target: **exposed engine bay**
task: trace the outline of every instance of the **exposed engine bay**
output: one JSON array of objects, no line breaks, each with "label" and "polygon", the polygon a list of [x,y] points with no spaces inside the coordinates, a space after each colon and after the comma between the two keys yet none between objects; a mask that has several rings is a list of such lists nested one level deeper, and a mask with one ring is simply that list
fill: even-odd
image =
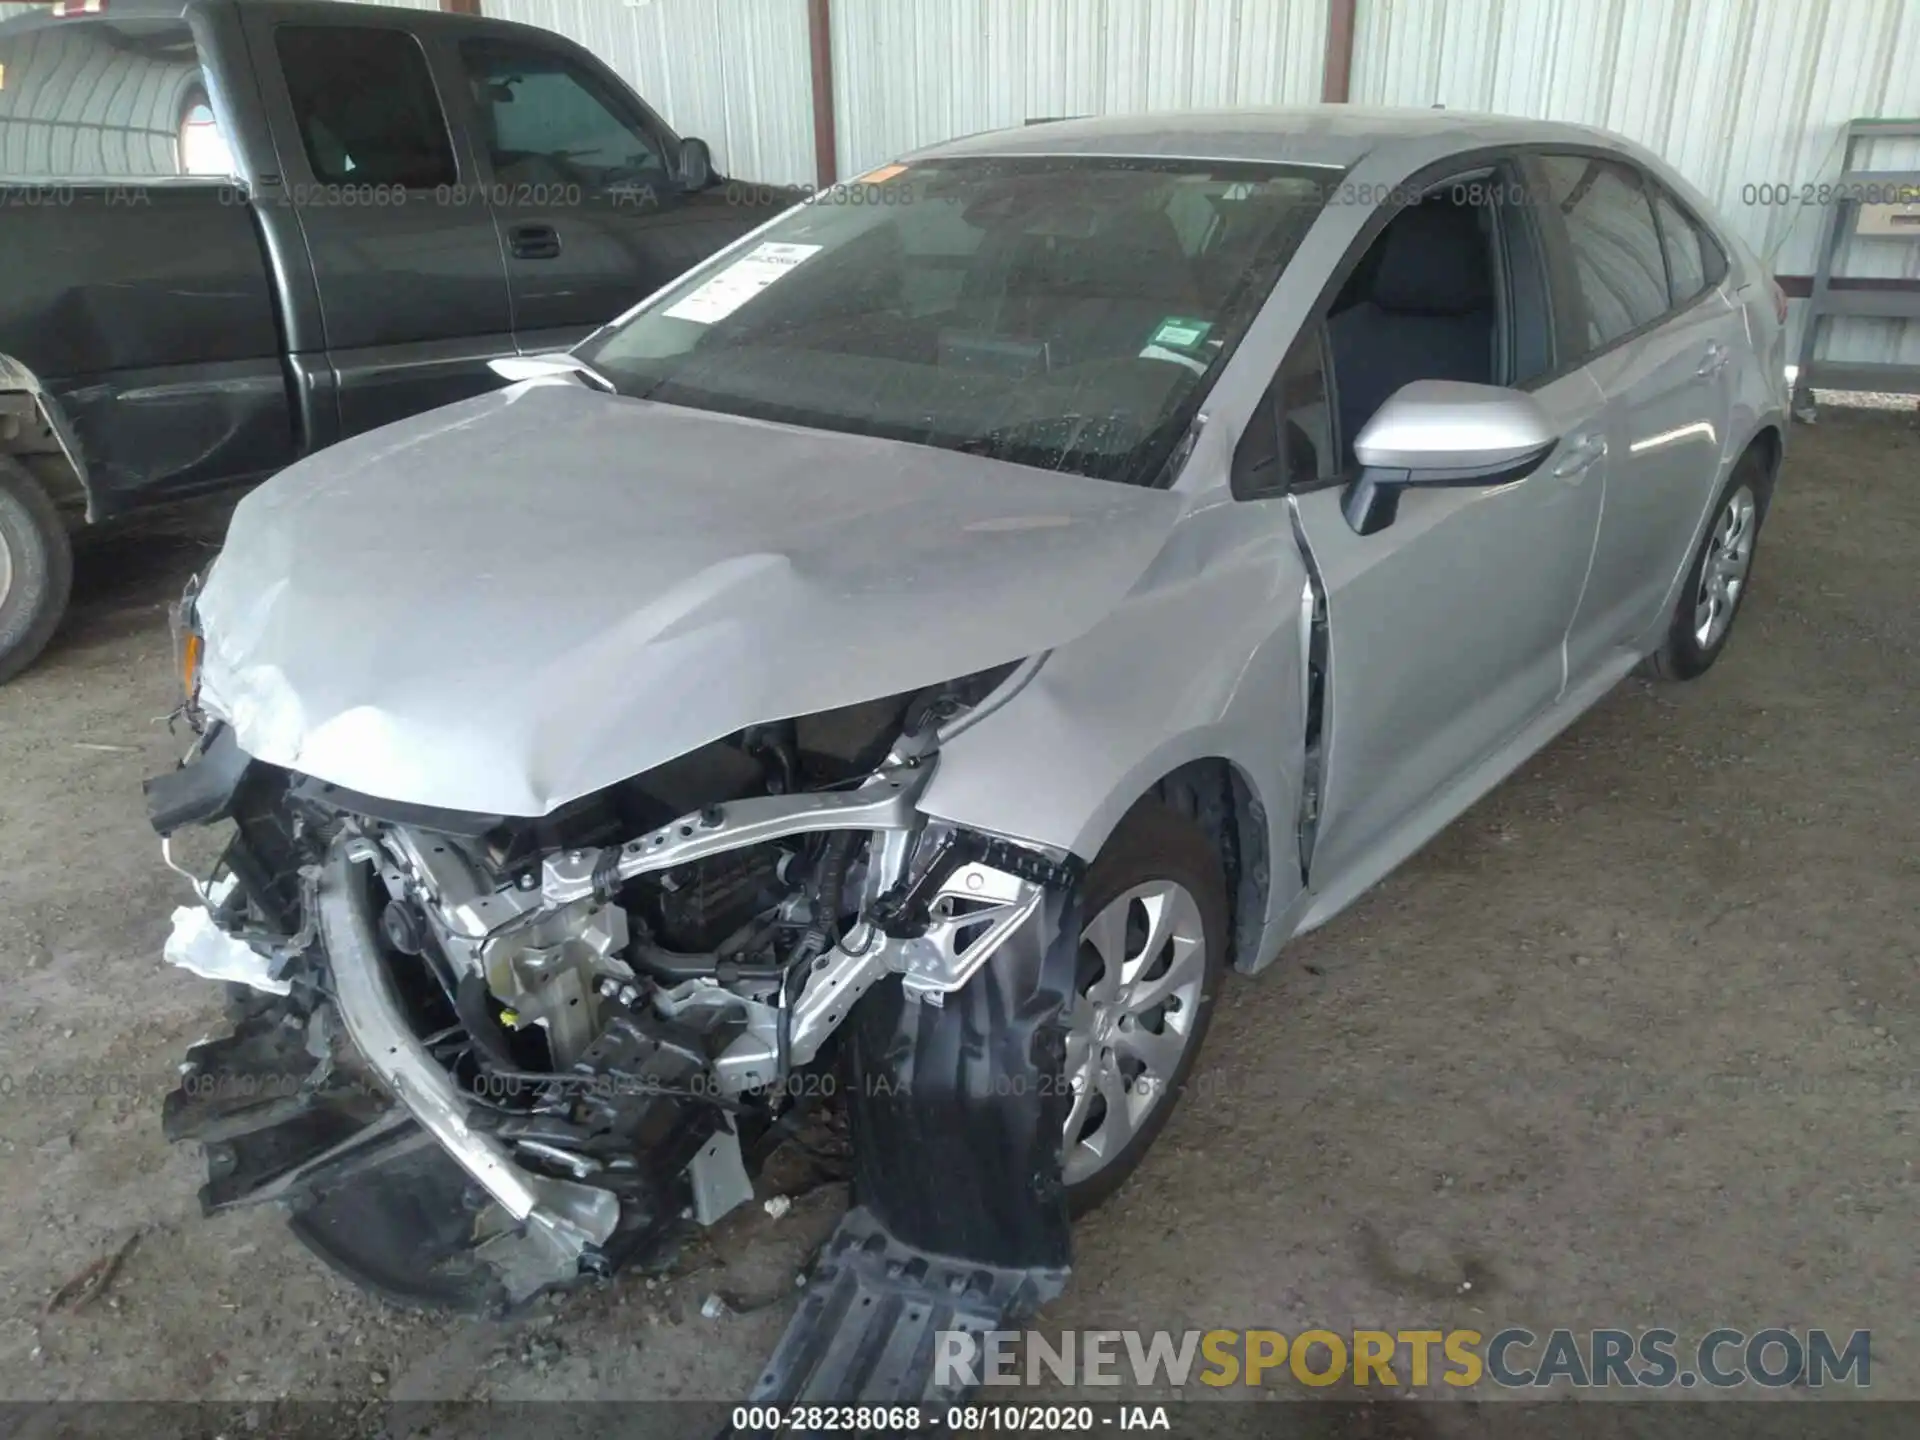
[{"label": "exposed engine bay", "polygon": [[193,881],[215,924],[182,945],[245,947],[259,982],[236,993],[234,1034],[194,1048],[164,1115],[171,1138],[202,1140],[209,1154],[206,1208],[280,1200],[307,1245],[357,1282],[401,1301],[496,1311],[652,1254],[688,1222],[708,1226],[753,1196],[751,1174],[828,1084],[840,1033],[864,995],[890,977],[897,1009],[944,1006],[1023,926],[1040,935],[1081,871],[1075,858],[930,821],[915,808],[946,736],[1024,682],[1017,665],[944,685],[739,732],[537,819],[472,815],[381,801],[247,758],[222,722],[201,718],[201,739],[181,769],[148,784],[156,829],[231,821],[234,831],[213,874]]}]

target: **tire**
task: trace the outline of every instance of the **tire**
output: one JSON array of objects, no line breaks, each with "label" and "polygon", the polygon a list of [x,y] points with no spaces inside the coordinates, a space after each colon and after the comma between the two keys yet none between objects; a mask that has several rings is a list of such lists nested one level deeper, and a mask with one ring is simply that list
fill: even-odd
[{"label": "tire", "polygon": [[[1196,823],[1158,800],[1148,799],[1130,810],[1090,868],[1082,890],[1084,927],[1069,1026],[1067,1076],[1073,1091],[1063,1144],[1069,1212],[1078,1217],[1103,1202],[1132,1174],[1171,1116],[1203,1044],[1224,970],[1230,920],[1223,870],[1212,844]],[[1182,1037],[1177,1060],[1163,1073],[1144,1068],[1125,1078],[1143,1046],[1167,1054],[1162,1038],[1171,1032]],[[1122,967],[1135,966],[1133,978],[1107,999],[1097,1000],[1089,990],[1108,995],[1106,953],[1120,945]],[[1130,1115],[1108,1133],[1114,1079],[1104,1068],[1109,1060],[1119,1064],[1121,1099]],[[1168,938],[1152,956],[1143,953],[1154,915],[1168,919]],[[1178,980],[1166,1002],[1129,1011],[1128,1002],[1153,998],[1156,981]],[[1201,947],[1196,958],[1180,937],[1196,933]]]},{"label": "tire", "polygon": [[67,531],[59,513],[37,481],[15,461],[0,455],[0,684],[6,683],[35,660],[51,638],[67,607],[72,583],[72,557]]},{"label": "tire", "polygon": [[[1750,585],[1758,535],[1766,514],[1769,476],[1763,455],[1751,450],[1738,462],[1716,502],[1711,520],[1688,569],[1661,646],[1643,661],[1638,672],[1650,680],[1675,682],[1695,679],[1712,666],[1724,649]],[[1715,567],[1720,577],[1719,603],[1725,608],[1708,619],[1710,567]],[[1744,551],[1734,567],[1729,554],[1730,527]],[[1726,592],[1731,575],[1731,594]]]}]

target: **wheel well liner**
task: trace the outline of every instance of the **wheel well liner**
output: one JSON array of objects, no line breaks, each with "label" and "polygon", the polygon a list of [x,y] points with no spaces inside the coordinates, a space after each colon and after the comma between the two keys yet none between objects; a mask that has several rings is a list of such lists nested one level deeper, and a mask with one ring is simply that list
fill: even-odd
[{"label": "wheel well liner", "polygon": [[1220,858],[1225,878],[1232,926],[1227,962],[1235,968],[1247,972],[1257,962],[1270,891],[1270,861],[1265,810],[1245,775],[1232,762],[1218,757],[1188,761],[1156,782],[1146,792],[1197,823],[1208,836]]},{"label": "wheel well liner", "polygon": [[1749,440],[1743,454],[1757,450],[1764,456],[1765,474],[1759,499],[1762,516],[1769,510],[1784,452],[1784,438],[1778,425],[1770,422],[1761,427]]}]

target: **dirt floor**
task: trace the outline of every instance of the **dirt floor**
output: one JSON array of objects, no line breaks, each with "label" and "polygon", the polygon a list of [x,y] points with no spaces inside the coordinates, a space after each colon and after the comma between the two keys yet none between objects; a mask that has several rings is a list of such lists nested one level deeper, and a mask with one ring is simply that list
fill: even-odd
[{"label": "dirt floor", "polygon": [[[1920,1398],[1915,1232],[1920,978],[1920,434],[1913,417],[1827,410],[1818,428],[1797,427],[1751,595],[1725,660],[1701,683],[1669,690],[1630,681],[1348,914],[1290,950],[1268,974],[1227,988],[1194,1089],[1135,1181],[1080,1229],[1075,1283],[1040,1325],[1107,1328],[1667,1326],[1694,1338],[1714,1325],[1872,1328],[1873,1393]],[[631,1276],[512,1324],[394,1313],[330,1278],[266,1210],[202,1219],[199,1156],[161,1141],[158,1109],[183,1049],[218,1023],[217,990],[161,963],[169,911],[187,897],[144,824],[139,785],[183,748],[160,718],[173,702],[164,607],[218,538],[218,515],[97,542],[82,555],[74,614],[43,663],[0,693],[0,957],[8,977],[0,1031],[0,1398],[739,1397],[791,1312],[795,1271],[845,1203],[839,1187],[815,1189],[778,1220],[755,1207],[685,1253],[670,1278]],[[714,1292],[734,1313],[702,1318]]]}]

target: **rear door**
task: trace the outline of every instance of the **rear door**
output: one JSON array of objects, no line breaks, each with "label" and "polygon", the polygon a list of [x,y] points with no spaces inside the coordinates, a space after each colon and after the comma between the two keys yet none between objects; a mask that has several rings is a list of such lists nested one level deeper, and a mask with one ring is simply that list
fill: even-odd
[{"label": "rear door", "polygon": [[426,51],[399,11],[389,24],[365,7],[343,7],[338,19],[323,7],[261,3],[241,7],[281,170],[278,185],[262,185],[260,204],[286,206],[296,215],[310,256],[323,322],[325,355],[294,357],[308,384],[334,388],[340,435],[348,435],[495,387],[486,360],[513,351],[506,275],[490,213],[454,134]]},{"label": "rear door", "polygon": [[514,331],[520,348],[528,352],[568,347],[765,218],[766,211],[729,203],[727,187],[717,183],[698,193],[683,192],[677,180],[679,139],[608,71],[575,46],[529,38],[519,29],[453,40],[487,198],[498,226],[511,292]]},{"label": "rear door", "polygon": [[1606,505],[1582,601],[1568,638],[1570,671],[1576,682],[1642,641],[1664,621],[1670,588],[1690,554],[1728,443],[1734,356],[1746,342],[1742,316],[1722,290],[1727,265],[1716,244],[1673,198],[1631,164],[1600,154],[1550,153],[1534,157],[1534,189],[1551,246],[1563,248],[1570,263],[1556,272],[1571,281],[1584,366],[1608,397]]},{"label": "rear door", "polygon": [[[1350,457],[1320,484],[1294,486],[1298,519],[1320,576],[1327,605],[1326,749],[1312,864],[1316,891],[1348,892],[1383,873],[1479,792],[1462,786],[1477,765],[1554,704],[1564,689],[1564,636],[1575,612],[1598,523],[1606,458],[1597,433],[1604,399],[1589,375],[1555,362],[1543,247],[1518,192],[1517,175],[1503,165],[1463,183],[1442,183],[1431,194],[1481,200],[1494,288],[1484,321],[1491,348],[1479,374],[1417,375],[1427,350],[1413,295],[1404,302],[1417,323],[1398,325],[1391,304],[1377,317],[1332,317],[1329,331],[1378,322],[1373,365],[1393,363],[1396,384],[1415,378],[1476,379],[1526,389],[1547,413],[1563,442],[1535,471],[1516,482],[1479,488],[1407,489],[1393,523],[1370,535],[1358,535],[1342,512],[1342,492],[1357,471]],[[1329,366],[1333,395],[1366,379],[1348,340]],[[1384,251],[1357,260],[1384,294]],[[1351,457],[1353,435],[1339,435],[1314,447],[1318,452]],[[1365,417],[1349,413],[1334,424],[1357,431]]]}]

